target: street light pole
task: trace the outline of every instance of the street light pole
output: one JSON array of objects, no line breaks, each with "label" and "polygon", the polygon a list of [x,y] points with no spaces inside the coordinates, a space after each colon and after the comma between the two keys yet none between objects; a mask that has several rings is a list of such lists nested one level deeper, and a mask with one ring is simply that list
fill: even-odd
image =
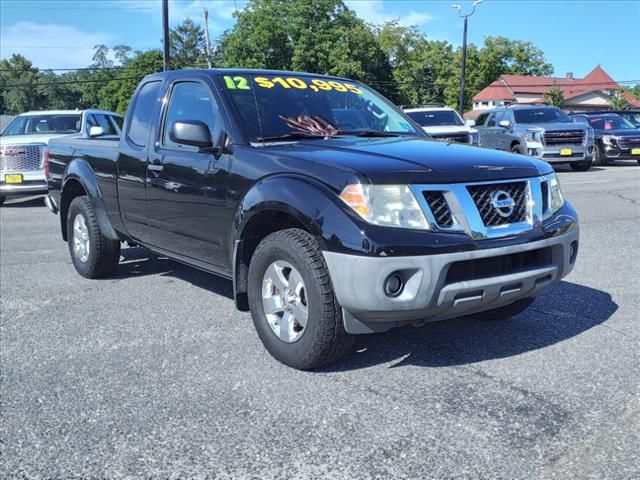
[{"label": "street light pole", "polygon": [[463,14],[461,10],[461,5],[457,4],[451,6],[458,11],[459,16],[464,19],[463,36],[462,56],[461,67],[460,89],[459,104],[459,109],[460,115],[464,115],[465,93],[465,78],[466,62],[467,40],[468,17],[472,16],[476,8],[483,0],[474,0],[471,12],[467,14]]},{"label": "street light pole", "polygon": [[162,0],[162,13],[163,35],[163,70],[167,72],[170,68],[170,56],[169,23],[168,0]]}]

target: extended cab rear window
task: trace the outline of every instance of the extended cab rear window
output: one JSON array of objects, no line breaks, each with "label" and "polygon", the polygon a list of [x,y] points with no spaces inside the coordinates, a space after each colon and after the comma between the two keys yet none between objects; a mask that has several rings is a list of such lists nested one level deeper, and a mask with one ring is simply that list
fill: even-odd
[{"label": "extended cab rear window", "polygon": [[140,88],[136,97],[131,116],[131,120],[128,128],[127,137],[131,142],[140,147],[145,147],[148,141],[153,111],[158,99],[158,93],[161,85],[161,81],[153,81],[145,84]]}]

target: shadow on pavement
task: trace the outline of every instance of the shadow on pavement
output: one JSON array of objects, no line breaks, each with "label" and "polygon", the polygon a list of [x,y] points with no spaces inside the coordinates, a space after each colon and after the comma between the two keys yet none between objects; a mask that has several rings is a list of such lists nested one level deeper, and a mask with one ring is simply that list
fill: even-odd
[{"label": "shadow on pavement", "polygon": [[131,248],[123,248],[121,254],[121,260],[115,275],[106,279],[112,279],[151,275],[158,275],[176,278],[190,283],[198,287],[209,291],[214,294],[222,295],[230,299],[233,298],[232,282],[219,276],[196,269],[154,254],[142,247],[135,247]]},{"label": "shadow on pavement", "polygon": [[378,364],[398,360],[390,368],[407,365],[431,367],[439,367],[470,364],[487,360],[513,356],[550,346],[576,336],[608,320],[619,307],[606,292],[567,282],[561,282],[536,299],[529,309],[510,320],[496,321],[484,321],[472,319],[468,317],[431,323],[419,328],[405,327],[393,330],[387,333],[360,337],[356,343],[356,352],[336,364],[327,367],[322,371],[345,371],[369,367]]},{"label": "shadow on pavement", "polygon": [[[547,347],[576,336],[609,319],[618,307],[608,293],[581,285],[563,281],[536,299],[530,308],[518,316],[506,321],[484,321],[472,319],[468,317],[431,323],[419,328],[409,326],[392,330],[386,334],[364,335],[357,338],[355,351],[341,360],[318,371],[347,371],[395,361],[391,368],[407,365],[438,367],[469,364],[492,359],[508,357]],[[150,275],[159,275],[180,279],[210,292],[232,299],[232,281],[181,264],[163,257],[159,257],[140,247],[122,249],[122,259],[116,276],[110,279]]]},{"label": "shadow on pavement", "polygon": [[30,197],[14,197],[8,196],[4,204],[0,208],[4,209],[41,207],[46,208],[44,201],[44,196]]}]

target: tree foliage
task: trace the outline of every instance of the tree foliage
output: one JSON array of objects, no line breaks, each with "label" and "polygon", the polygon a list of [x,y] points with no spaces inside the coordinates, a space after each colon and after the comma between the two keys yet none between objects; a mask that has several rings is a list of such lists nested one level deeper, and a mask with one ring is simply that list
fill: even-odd
[{"label": "tree foliage", "polygon": [[175,69],[189,68],[206,66],[205,53],[205,40],[204,31],[202,27],[193,22],[192,18],[186,18],[182,23],[170,31],[170,51],[171,67]]},{"label": "tree foliage", "polygon": [[624,97],[621,91],[616,91],[611,95],[609,103],[610,108],[614,110],[625,110],[630,108],[630,105]]},{"label": "tree foliage", "polygon": [[555,85],[554,84],[544,96],[544,101],[550,105],[555,106],[561,108],[564,106],[565,100],[564,96],[563,91],[559,86]]}]

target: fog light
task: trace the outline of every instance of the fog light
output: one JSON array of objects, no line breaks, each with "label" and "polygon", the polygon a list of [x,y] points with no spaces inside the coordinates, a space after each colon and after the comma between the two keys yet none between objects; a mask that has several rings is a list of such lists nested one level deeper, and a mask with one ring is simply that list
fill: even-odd
[{"label": "fog light", "polygon": [[404,281],[402,275],[397,273],[393,273],[387,277],[384,283],[384,290],[385,294],[389,297],[396,297],[401,294],[404,287]]},{"label": "fog light", "polygon": [[569,252],[569,260],[570,264],[574,263],[576,259],[578,251],[578,243],[577,241],[573,241],[570,245]]}]

